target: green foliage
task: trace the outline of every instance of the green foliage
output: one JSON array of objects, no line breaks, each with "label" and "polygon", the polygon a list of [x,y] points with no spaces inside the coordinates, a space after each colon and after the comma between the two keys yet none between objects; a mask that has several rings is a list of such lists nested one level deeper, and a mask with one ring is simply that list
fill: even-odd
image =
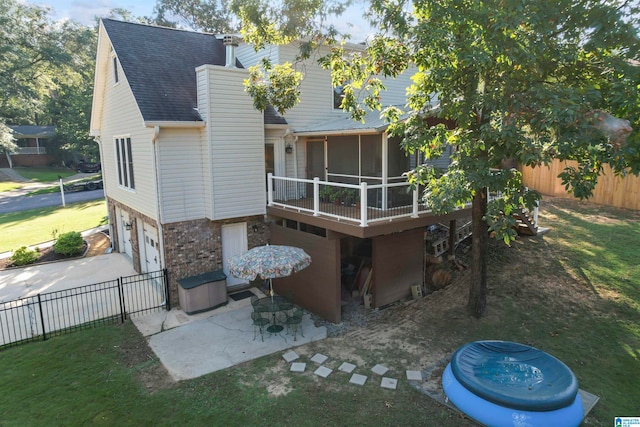
[{"label": "green foliage", "polygon": [[[381,0],[373,0],[369,16],[382,31],[371,40],[362,52],[349,51],[329,34],[313,39],[318,46],[323,42],[330,52],[319,58],[319,64],[331,72],[333,85],[345,88],[342,106],[356,120],[363,120],[367,110],[384,110],[383,115],[390,123],[389,132],[403,137],[402,147],[408,152],[422,151],[430,159],[439,157],[449,145],[456,147],[449,172],[437,179],[420,180],[421,173],[413,173],[414,181],[426,187],[426,199],[433,209],[443,213],[470,202],[474,194],[482,189],[505,190],[503,175],[492,173],[509,159],[529,166],[547,164],[553,159],[578,160],[580,167],[566,170],[560,177],[576,196],[584,198],[590,195],[604,164],[610,164],[617,173],[640,172],[640,133],[627,133],[640,127],[640,80],[638,23],[640,12],[637,6],[615,2],[544,1],[525,7],[520,3],[489,2],[475,3],[464,0],[423,2],[409,9]],[[286,42],[313,33],[308,29],[292,32],[277,14],[263,13],[258,16],[248,14],[241,17],[250,24],[264,29],[270,25],[288,37],[282,38],[261,34],[260,42]],[[407,89],[407,103],[404,109],[382,105],[380,94],[385,88],[380,77],[393,78],[403,73],[412,73],[412,84]],[[275,95],[268,101],[282,111],[292,107],[294,97],[283,97],[280,103]],[[609,115],[625,132],[607,131],[602,115]],[[446,119],[455,123],[455,131],[443,125],[425,121],[426,117]],[[298,11],[301,17],[323,8],[312,2]],[[521,192],[521,177],[514,173],[507,184]],[[494,230],[499,235],[504,232],[509,242],[513,234],[502,226]],[[249,93],[264,98],[265,85]],[[254,2],[262,7],[254,10],[271,10],[262,2]],[[504,199],[505,209],[514,202]],[[313,28],[319,34],[321,25]]]},{"label": "green foliage", "polygon": [[[518,202],[536,203],[538,193],[523,191],[521,175],[509,172],[493,173],[509,160],[532,166],[547,164],[553,159],[578,161],[578,168],[568,168],[559,176],[576,197],[585,198],[590,196],[604,164],[610,164],[615,173],[640,173],[640,133],[631,130],[640,128],[640,6],[639,2],[574,0],[545,0],[536,2],[504,1],[435,0],[423,2],[372,0],[369,17],[380,30],[366,47],[366,52],[351,52],[335,41],[335,33],[322,33],[321,25],[291,33],[286,19],[275,13],[255,13],[277,9],[289,12],[291,4],[268,6],[260,0],[253,0],[259,7],[241,17],[253,31],[258,46],[307,37],[330,52],[319,59],[320,65],[331,71],[333,86],[343,86],[344,96],[341,107],[355,120],[363,120],[367,110],[383,110],[381,77],[394,78],[405,72],[412,76],[412,84],[408,88],[405,108],[384,109],[383,115],[390,123],[389,132],[403,137],[402,146],[408,152],[423,151],[429,159],[438,156],[449,146],[455,147],[448,172],[438,178],[420,171],[408,174],[411,184],[425,187],[425,200],[435,212],[446,213],[474,201],[474,223],[478,228],[483,219],[499,239],[509,244],[515,237],[509,216]],[[474,234],[474,245],[478,245],[472,269],[472,290],[485,285],[486,260],[481,257],[488,250],[484,235]],[[315,3],[296,2],[298,15],[304,17],[323,9]],[[501,192],[501,200],[487,205],[483,195],[487,189]],[[281,111],[291,108],[291,97],[284,104],[273,98],[269,102]],[[455,123],[455,131],[437,124],[437,120]],[[313,26],[313,19],[304,19],[305,24]],[[273,36],[264,28],[274,28]],[[299,56],[310,57],[306,50]]]},{"label": "green foliage", "polygon": [[236,33],[239,29],[236,22],[232,17],[230,6],[228,1],[204,0],[157,0],[154,10],[156,16],[152,19],[156,24],[171,27],[183,27],[201,30],[206,32],[222,34],[223,33]]},{"label": "green foliage", "polygon": [[54,245],[54,250],[56,253],[68,256],[79,254],[81,252],[84,245],[84,240],[79,232],[68,232],[60,235],[56,241]]},{"label": "green foliage", "polygon": [[248,93],[252,96],[255,107],[259,110],[264,111],[268,105],[273,105],[280,114],[296,105],[299,101],[300,95],[299,86],[303,76],[301,72],[294,70],[291,63],[287,62],[280,64],[272,65],[269,61],[265,60],[260,64],[255,66],[249,67],[249,78],[244,81],[244,86]]},{"label": "green foliage", "polygon": [[26,246],[23,246],[18,249],[14,251],[10,259],[15,266],[21,266],[30,264],[36,261],[39,255],[37,251],[28,249]]},{"label": "green foliage", "polygon": [[15,144],[13,136],[13,132],[4,122],[0,117],[0,153],[5,152],[11,153],[17,149],[17,145]]},{"label": "green foliage", "polygon": [[48,153],[65,160],[80,156],[93,160],[97,157],[97,146],[88,133],[95,63],[96,30],[71,21],[53,22],[49,17],[50,9],[14,0],[0,0],[0,116],[13,124],[55,125],[56,134],[48,146]]}]

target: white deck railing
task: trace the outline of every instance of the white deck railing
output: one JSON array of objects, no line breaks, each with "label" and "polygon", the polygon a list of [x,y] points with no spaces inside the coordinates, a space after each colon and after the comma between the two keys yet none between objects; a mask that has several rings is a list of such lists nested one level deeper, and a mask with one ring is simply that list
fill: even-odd
[{"label": "white deck railing", "polygon": [[31,155],[35,155],[46,154],[46,148],[44,147],[20,147],[13,153],[16,154]]},{"label": "white deck railing", "polygon": [[363,182],[358,185],[326,181],[322,181],[318,178],[308,179],[281,177],[268,174],[268,206],[275,206],[300,212],[305,212],[315,216],[322,216],[334,218],[340,221],[353,222],[365,228],[372,223],[406,217],[412,217],[417,218],[420,214],[430,212],[419,199],[419,190],[410,191],[408,183],[377,184],[373,185]]},{"label": "white deck railing", "polygon": [[[407,182],[368,185],[365,181],[358,185],[335,182],[322,181],[318,178],[310,179],[304,179],[275,176],[269,172],[267,179],[268,191],[268,206],[286,209],[318,216],[329,217],[341,221],[357,224],[362,227],[366,227],[372,224],[403,218],[415,218],[432,212],[420,198],[421,189],[411,191]],[[533,220],[536,227],[538,220],[538,207],[533,211]],[[488,192],[490,200],[501,195]],[[470,203],[465,207],[471,207]]]}]

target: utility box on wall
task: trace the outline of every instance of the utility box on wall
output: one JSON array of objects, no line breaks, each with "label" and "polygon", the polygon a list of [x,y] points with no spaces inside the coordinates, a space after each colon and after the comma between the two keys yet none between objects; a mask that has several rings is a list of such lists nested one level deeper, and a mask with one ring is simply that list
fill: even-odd
[{"label": "utility box on wall", "polygon": [[222,269],[202,274],[181,279],[179,281],[178,293],[180,306],[185,313],[189,314],[193,314],[206,311],[227,304],[228,299],[226,285],[226,276]]}]

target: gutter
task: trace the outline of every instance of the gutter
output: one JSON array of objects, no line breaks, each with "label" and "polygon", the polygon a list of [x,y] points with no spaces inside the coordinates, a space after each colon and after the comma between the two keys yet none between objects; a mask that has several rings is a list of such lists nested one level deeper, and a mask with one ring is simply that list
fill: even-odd
[{"label": "gutter", "polygon": [[142,126],[149,128],[163,127],[168,128],[204,128],[206,124],[204,121],[190,121],[192,122],[184,121],[144,121]]},{"label": "gutter", "polygon": [[165,257],[163,228],[162,213],[160,199],[160,181],[158,175],[159,168],[158,165],[158,146],[157,141],[160,131],[160,125],[154,126],[154,130],[151,141],[153,146],[154,169],[153,173],[155,181],[156,199],[158,218],[158,239],[162,247],[160,252],[161,256],[160,265],[162,269],[166,268]]}]

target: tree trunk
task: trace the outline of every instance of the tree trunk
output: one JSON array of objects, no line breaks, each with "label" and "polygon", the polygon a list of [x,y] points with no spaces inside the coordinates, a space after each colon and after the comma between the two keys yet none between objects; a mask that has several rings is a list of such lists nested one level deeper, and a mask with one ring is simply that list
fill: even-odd
[{"label": "tree trunk", "polygon": [[486,213],[487,203],[487,192],[485,188],[476,192],[472,201],[472,260],[469,299],[467,308],[470,314],[477,318],[482,317],[485,313],[486,309],[487,291],[487,261],[488,239],[488,231],[487,224],[483,218]]}]

